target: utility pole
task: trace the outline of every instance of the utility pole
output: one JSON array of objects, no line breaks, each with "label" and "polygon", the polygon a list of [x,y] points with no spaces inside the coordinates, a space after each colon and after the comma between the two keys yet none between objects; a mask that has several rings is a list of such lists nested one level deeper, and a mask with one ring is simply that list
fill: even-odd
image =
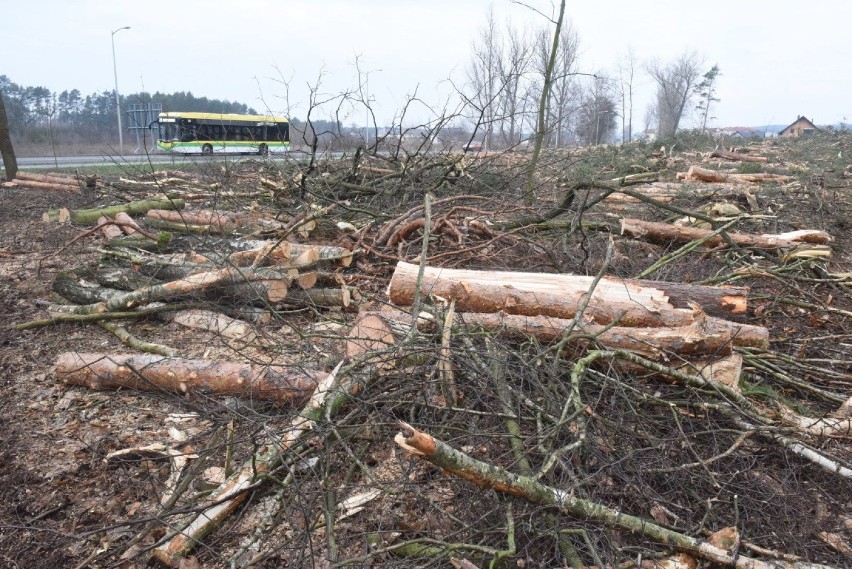
[{"label": "utility pole", "polygon": [[114,69],[115,91],[116,106],[119,140],[119,146],[120,154],[123,155],[123,137],[121,117],[120,99],[118,87],[117,70],[115,51],[114,37],[116,33],[123,30],[130,29],[130,26],[126,26],[117,29],[111,32],[112,50]]}]

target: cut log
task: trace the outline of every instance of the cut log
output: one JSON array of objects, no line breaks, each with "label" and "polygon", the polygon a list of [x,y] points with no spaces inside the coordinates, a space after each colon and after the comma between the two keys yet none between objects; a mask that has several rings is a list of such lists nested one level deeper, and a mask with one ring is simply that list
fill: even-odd
[{"label": "cut log", "polygon": [[230,340],[239,340],[245,342],[252,342],[257,336],[255,329],[249,323],[209,310],[194,309],[159,313],[158,317],[191,329],[210,331],[217,335]]},{"label": "cut log", "polygon": [[213,211],[177,211],[166,209],[152,209],[147,212],[146,217],[147,222],[153,225],[161,226],[163,221],[172,228],[183,226],[194,227],[203,227],[212,232],[231,233],[236,229],[237,224],[233,216],[225,213]]},{"label": "cut log", "polygon": [[[594,281],[593,277],[536,273],[477,271],[425,267],[422,285],[422,293],[449,300],[455,298],[457,311],[482,312],[504,312],[508,314],[535,316],[547,316],[570,319],[575,317]],[[674,308],[666,294],[660,290],[613,279],[602,279],[591,295],[584,316],[599,324],[609,324],[617,321],[624,326],[668,327],[686,325],[693,321],[692,311]],[[399,261],[389,285],[388,293],[391,301],[399,307],[413,304],[419,266]]]},{"label": "cut log", "polygon": [[479,326],[494,332],[503,332],[522,339],[532,335],[546,342],[561,340],[569,331],[580,337],[574,343],[588,348],[594,341],[608,349],[623,349],[656,359],[665,358],[665,352],[686,356],[695,356],[715,354],[724,355],[730,353],[733,346],[768,348],[769,332],[765,327],[731,322],[723,319],[700,315],[689,325],[674,327],[626,327],[622,326],[606,327],[594,324],[580,323],[572,329],[572,320],[540,316],[525,316],[502,314],[463,313],[457,317],[468,325]]},{"label": "cut log", "polygon": [[194,294],[216,288],[233,297],[253,301],[259,301],[263,303],[277,303],[282,301],[286,296],[291,280],[288,276],[256,268],[226,268],[191,274],[184,278],[152,286],[113,296],[107,301],[79,307],[77,314],[88,314],[127,309],[152,302],[172,299]]},{"label": "cut log", "polygon": [[677,178],[686,181],[699,181],[711,183],[757,183],[771,181],[782,183],[786,183],[794,180],[794,177],[767,173],[744,174],[726,173],[711,170],[692,165],[686,173],[678,173]]},{"label": "cut log", "polygon": [[750,155],[737,152],[731,152],[723,150],[714,150],[710,155],[711,158],[722,158],[727,160],[749,162],[755,162],[764,163],[768,162],[768,157]]},{"label": "cut log", "polygon": [[44,222],[59,221],[64,212],[70,213],[70,221],[77,224],[86,225],[94,225],[101,216],[112,217],[119,212],[124,212],[130,215],[141,215],[152,209],[183,209],[185,202],[179,199],[167,199],[163,198],[137,201],[123,204],[94,209],[74,210],[52,210],[44,213],[42,217]]},{"label": "cut log", "polygon": [[[772,250],[782,248],[790,248],[805,244],[826,244],[834,240],[827,232],[819,230],[799,230],[780,234],[751,234],[728,232],[731,241],[740,246]],[[658,241],[673,242],[688,242],[704,238],[713,233],[712,230],[695,227],[679,226],[663,223],[624,218],[622,221],[621,234]],[[707,241],[708,246],[723,246],[728,243],[718,234]]]},{"label": "cut log", "polygon": [[16,184],[21,187],[32,189],[47,190],[68,193],[80,193],[80,187],[76,184],[69,184],[52,182],[48,182],[17,178],[12,181]]},{"label": "cut log", "polygon": [[343,247],[323,245],[306,245],[291,243],[291,254],[298,255],[307,250],[317,250],[317,262],[331,262],[339,264],[340,266],[347,267],[351,265],[353,258],[353,252]]},{"label": "cut log", "polygon": [[114,217],[115,221],[119,223],[122,231],[128,236],[140,234],[144,233],[140,226],[125,212],[118,212]]},{"label": "cut log", "polygon": [[107,242],[111,241],[116,238],[124,236],[124,234],[120,228],[114,224],[112,220],[111,220],[103,216],[97,220],[97,224],[100,230]]},{"label": "cut log", "polygon": [[322,307],[356,308],[353,304],[353,296],[350,288],[344,285],[338,288],[321,288],[295,289],[289,292],[285,302],[287,304],[291,304]]},{"label": "cut log", "polygon": [[[470,327],[481,327],[493,333],[522,341],[532,336],[544,342],[560,341],[570,333],[575,337],[565,347],[571,349],[586,349],[597,345],[609,349],[627,350],[651,359],[666,360],[670,354],[692,358],[711,355],[720,356],[730,354],[734,346],[768,348],[769,331],[765,327],[732,322],[700,314],[688,325],[668,328],[642,327],[604,326],[580,322],[575,326],[573,320],[541,316],[527,316],[498,313],[481,313],[465,312],[456,315],[456,321]],[[407,311],[386,309],[380,312],[366,312],[363,316],[379,320],[398,340],[410,328],[413,318]],[[421,318],[418,322],[418,328],[427,329],[434,327],[434,322]]]},{"label": "cut log", "polygon": [[281,404],[294,404],[306,401],[324,374],[299,367],[264,366],[234,362],[196,359],[169,358],[151,355],[119,354],[115,355],[94,353],[65,352],[59,355],[54,368],[57,380],[69,385],[81,385],[97,390],[124,388],[146,391],[164,390],[186,394],[193,393],[208,395],[227,395],[253,399],[269,400]]},{"label": "cut log", "polygon": [[55,172],[49,173],[35,173],[20,171],[16,175],[17,179],[66,184],[77,184],[76,177]]},{"label": "cut log", "polygon": [[394,318],[379,312],[368,312],[361,315],[353,326],[347,338],[345,349],[346,357],[354,360],[369,354],[373,364],[380,364],[384,361],[388,365],[396,359],[389,355],[385,356],[389,351],[405,333],[399,318]]}]

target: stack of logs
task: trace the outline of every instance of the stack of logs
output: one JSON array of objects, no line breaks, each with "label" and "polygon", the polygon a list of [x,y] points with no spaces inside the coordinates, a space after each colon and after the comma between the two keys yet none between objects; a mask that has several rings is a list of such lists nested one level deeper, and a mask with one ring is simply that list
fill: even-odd
[{"label": "stack of logs", "polygon": [[4,183],[4,187],[17,187],[80,194],[81,188],[92,187],[96,184],[96,178],[92,176],[82,177],[78,177],[60,173],[53,173],[37,174],[20,171],[17,171],[15,179]]},{"label": "stack of logs", "polygon": [[[421,283],[421,294],[453,305],[463,325],[518,339],[534,336],[544,342],[564,341],[564,348],[576,351],[592,346],[629,351],[650,359],[681,367],[688,361],[693,372],[713,374],[712,378],[735,387],[743,360],[732,351],[735,346],[765,348],[769,345],[767,328],[728,320],[745,315],[748,289],[741,287],[714,287],[652,281],[603,278],[596,282],[593,277],[534,273],[479,271],[424,267]],[[415,301],[419,266],[400,261],[396,267],[388,292],[391,301],[403,310],[385,309],[363,315],[358,324],[363,334],[386,344],[411,327],[410,305]],[[364,351],[356,347],[354,355]],[[426,320],[417,325],[430,325]]]}]

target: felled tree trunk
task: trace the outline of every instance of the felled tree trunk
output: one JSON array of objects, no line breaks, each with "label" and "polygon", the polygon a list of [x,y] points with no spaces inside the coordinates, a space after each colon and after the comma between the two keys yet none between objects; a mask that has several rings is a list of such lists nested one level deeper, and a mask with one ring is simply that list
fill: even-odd
[{"label": "felled tree trunk", "polygon": [[44,222],[57,221],[66,213],[70,214],[70,221],[77,224],[86,225],[94,225],[101,216],[112,217],[119,212],[124,212],[130,215],[136,215],[143,214],[152,209],[183,209],[185,202],[179,199],[167,199],[163,198],[137,201],[123,204],[94,209],[76,210],[52,210],[43,214],[42,218]]},{"label": "felled tree trunk", "polygon": [[284,299],[292,279],[286,275],[257,268],[226,268],[191,274],[182,279],[146,287],[121,294],[114,295],[106,301],[79,307],[77,313],[88,314],[127,309],[152,302],[172,299],[203,292],[216,288],[224,294],[248,301],[260,301],[264,303],[278,303]]},{"label": "felled tree trunk", "polygon": [[360,299],[360,295],[356,289],[351,289],[347,285],[343,285],[337,288],[318,288],[296,289],[289,292],[285,302],[287,304],[291,304],[321,307],[332,307],[348,309],[355,307]]},{"label": "felled tree trunk", "polygon": [[12,181],[19,186],[25,188],[45,190],[68,193],[80,193],[80,189],[78,185],[74,184],[64,184],[51,181],[49,182],[28,179],[16,178]]},{"label": "felled tree trunk", "polygon": [[146,214],[146,223],[158,227],[177,230],[183,229],[192,232],[213,232],[225,234],[233,232],[238,225],[231,216],[219,212],[207,211],[188,212],[165,209],[151,209]]},{"label": "felled tree trunk", "polygon": [[169,358],[151,355],[82,353],[66,352],[58,357],[54,369],[57,379],[69,385],[81,385],[97,390],[125,388],[147,391],[165,390],[173,392],[239,396],[245,398],[268,400],[281,404],[293,404],[303,402],[309,397],[324,374],[298,367],[264,366],[234,362],[196,359]]},{"label": "felled tree trunk", "polygon": [[686,181],[699,181],[713,183],[721,183],[728,182],[735,183],[739,182],[752,183],[757,183],[769,181],[773,181],[781,183],[785,183],[793,180],[793,176],[787,176],[768,173],[742,174],[724,173],[692,165],[686,173],[678,173],[677,178]]},{"label": "felled tree trunk", "polygon": [[211,310],[195,309],[157,313],[158,318],[171,321],[187,328],[212,332],[218,336],[231,340],[237,340],[248,343],[257,337],[257,333],[252,325],[246,322]]},{"label": "felled tree trunk", "polygon": [[[733,243],[745,247],[753,247],[763,249],[791,248],[805,244],[826,244],[834,240],[827,232],[819,230],[799,230],[781,234],[750,234],[729,232],[728,235]],[[624,218],[622,222],[621,233],[627,235],[658,241],[673,242],[688,242],[704,238],[712,234],[712,230],[695,227],[679,226],[663,223]],[[706,241],[708,246],[723,246],[728,244],[721,236],[717,235]]]},{"label": "felled tree trunk", "polygon": [[288,264],[295,267],[305,267],[320,263],[335,265],[346,267],[351,265],[353,258],[353,252],[343,247],[324,245],[302,244],[279,241],[244,240],[243,242],[249,245],[250,249],[229,254],[228,258],[238,259],[247,256],[251,258],[255,255],[259,254],[263,255],[265,251],[269,251],[267,257],[275,262],[270,264]]},{"label": "felled tree trunk", "polygon": [[[474,312],[504,312],[508,314],[532,316],[546,316],[569,319],[574,318],[593,283],[593,277],[536,273],[473,271],[425,267],[421,294],[456,300],[456,310]],[[669,327],[690,324],[694,318],[692,311],[674,307],[665,291],[647,285],[645,281],[632,281],[603,278],[594,289],[585,314],[597,324],[607,324],[617,321],[622,326]],[[403,262],[399,262],[389,285],[389,297],[394,304],[403,306],[413,304],[419,266]],[[722,308],[724,302],[717,294],[710,295],[706,287],[702,287],[694,302],[699,302],[703,295],[714,298],[711,303],[716,311]],[[676,292],[681,306],[688,295],[682,287]],[[745,299],[733,303],[744,307]]]},{"label": "felled tree trunk", "polygon": [[98,219],[97,224],[100,230],[107,242],[111,241],[124,235],[121,229],[112,222],[113,221],[103,216]]},{"label": "felled tree trunk", "polygon": [[120,224],[122,232],[129,236],[144,233],[141,227],[125,212],[118,212],[114,217],[115,221]]},{"label": "felled tree trunk", "polygon": [[[532,336],[544,342],[561,341],[568,333],[573,335],[572,341],[566,344],[567,349],[587,348],[597,345],[609,349],[618,349],[630,351],[652,359],[666,359],[668,354],[690,357],[711,355],[722,356],[729,354],[734,346],[768,348],[769,331],[765,327],[738,323],[699,314],[689,325],[674,327],[641,327],[605,326],[581,322],[574,325],[573,320],[541,316],[512,315],[501,313],[481,313],[465,312],[456,314],[456,321],[468,327],[485,329],[492,333],[505,335],[510,338],[523,339]],[[358,321],[362,325],[381,332],[377,335],[386,344],[393,335],[394,342],[402,339],[411,327],[414,319],[409,312],[386,308],[380,311],[364,313]],[[418,329],[434,328],[435,322],[421,317],[418,321]]]},{"label": "felled tree trunk", "polygon": [[710,155],[711,158],[721,158],[734,161],[755,162],[764,163],[768,162],[768,158],[761,156],[756,156],[735,152],[731,152],[723,150],[714,150]]}]

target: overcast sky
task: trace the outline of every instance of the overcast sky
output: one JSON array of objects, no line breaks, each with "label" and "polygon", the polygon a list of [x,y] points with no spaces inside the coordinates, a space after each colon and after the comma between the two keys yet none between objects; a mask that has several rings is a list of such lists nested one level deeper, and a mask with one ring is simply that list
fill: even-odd
[{"label": "overcast sky", "polygon": [[[224,2],[219,0],[109,0],[0,0],[0,74],[23,86],[44,86],[55,92],[77,88],[85,95],[114,88],[111,31],[130,25],[114,35],[120,93],[191,91],[194,95],[240,102],[258,109],[280,113],[285,110],[283,79],[289,82],[290,115],[304,119],[308,98],[306,85],[323,75],[320,93],[334,94],[356,85],[355,56],[369,73],[369,91],[381,122],[389,121],[416,87],[423,102],[439,107],[451,91],[448,79],[462,86],[473,44],[492,5],[498,21],[520,28],[548,23],[529,8],[504,0],[245,0]],[[569,1],[565,11],[581,41],[580,71],[615,73],[616,63],[631,47],[640,61],[656,58],[666,61],[692,49],[704,56],[708,70],[715,62],[720,68],[716,127],[790,123],[802,114],[822,125],[852,119],[852,2],[845,0],[717,0],[713,2],[682,0],[593,0]],[[634,124],[640,123],[653,89],[649,78],[640,70],[636,85],[642,94],[634,112]],[[528,0],[528,4],[551,14],[551,2]],[[343,123],[364,124],[363,112],[356,112]]]}]

